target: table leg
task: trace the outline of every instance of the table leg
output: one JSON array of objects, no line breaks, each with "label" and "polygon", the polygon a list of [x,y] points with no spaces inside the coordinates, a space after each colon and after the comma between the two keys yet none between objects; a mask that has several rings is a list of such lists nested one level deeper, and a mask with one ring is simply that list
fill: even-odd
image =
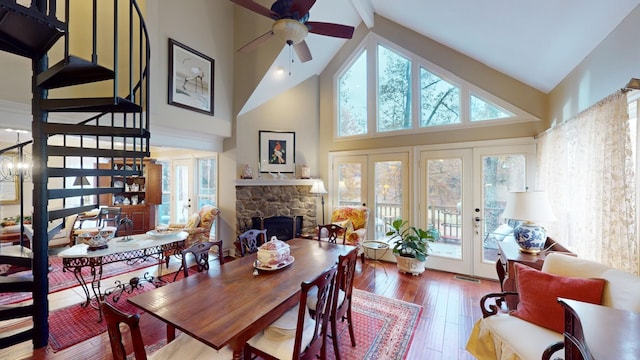
[{"label": "table leg", "polygon": [[243,358],[244,342],[236,340],[234,340],[229,344],[233,352],[233,359],[236,360],[240,360]]},{"label": "table leg", "polygon": [[[91,277],[91,290],[93,295],[90,293],[88,284],[82,275],[82,270],[83,266],[73,266],[73,272],[74,276],[83,289],[86,298],[85,302],[80,305],[84,307],[90,306],[99,311],[98,323],[102,321],[102,312],[99,303],[102,295],[100,286],[103,269],[101,264],[99,265],[89,265]],[[95,304],[92,304],[92,300],[95,300]]]}]

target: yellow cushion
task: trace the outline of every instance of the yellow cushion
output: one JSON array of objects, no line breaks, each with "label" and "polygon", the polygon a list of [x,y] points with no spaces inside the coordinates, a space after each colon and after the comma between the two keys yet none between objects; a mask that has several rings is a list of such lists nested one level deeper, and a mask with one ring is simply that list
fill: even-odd
[{"label": "yellow cushion", "polygon": [[205,228],[210,229],[214,220],[219,213],[219,209],[213,206],[209,205],[205,205],[200,209],[199,214],[200,218],[200,222],[199,226]]},{"label": "yellow cushion", "polygon": [[200,217],[198,213],[195,213],[190,216],[186,225],[185,228],[196,228],[198,225],[200,221]]}]

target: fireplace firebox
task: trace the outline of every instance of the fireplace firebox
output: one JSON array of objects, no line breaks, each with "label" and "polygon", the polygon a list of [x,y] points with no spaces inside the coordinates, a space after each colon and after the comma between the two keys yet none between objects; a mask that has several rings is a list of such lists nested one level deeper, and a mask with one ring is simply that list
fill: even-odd
[{"label": "fireplace firebox", "polygon": [[275,216],[271,217],[252,217],[252,229],[267,229],[267,241],[271,239],[272,236],[276,236],[277,239],[284,241],[299,237],[302,231],[303,217],[301,216]]}]

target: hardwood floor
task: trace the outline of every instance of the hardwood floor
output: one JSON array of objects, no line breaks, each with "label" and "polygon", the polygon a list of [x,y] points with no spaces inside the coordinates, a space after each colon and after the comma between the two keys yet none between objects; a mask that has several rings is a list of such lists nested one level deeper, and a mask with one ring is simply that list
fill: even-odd
[{"label": "hardwood floor", "polygon": [[[444,272],[428,270],[419,276],[400,274],[394,263],[382,263],[374,268],[366,261],[363,267],[358,261],[354,286],[359,289],[385,296],[421,305],[423,308],[407,359],[433,360],[446,359],[474,359],[464,349],[468,335],[477,319],[481,318],[479,303],[480,298],[487,293],[499,291],[499,284],[495,281],[481,279],[477,282],[469,281],[467,277],[457,278],[455,274]],[[84,342],[56,353],[46,349],[32,350],[30,341],[0,351],[0,359],[34,359],[105,360],[112,359],[108,337],[106,332]],[[165,337],[165,325],[149,315],[141,318],[142,333],[146,344],[154,343]],[[82,301],[82,293],[77,288],[50,294],[50,310]],[[0,322],[0,332],[5,332],[15,325],[4,325]],[[169,271],[176,271],[178,261],[172,261],[172,267]],[[132,273],[121,276],[125,280],[131,277]],[[212,260],[211,266],[219,266],[217,262]],[[135,273],[143,273],[144,269]]]}]

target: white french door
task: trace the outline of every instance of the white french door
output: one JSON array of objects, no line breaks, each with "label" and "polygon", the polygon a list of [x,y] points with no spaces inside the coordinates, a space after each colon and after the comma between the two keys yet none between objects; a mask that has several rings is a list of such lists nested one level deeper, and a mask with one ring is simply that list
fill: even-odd
[{"label": "white french door", "polygon": [[473,271],[472,252],[472,229],[471,225],[472,201],[472,149],[457,149],[455,150],[437,150],[420,152],[419,181],[420,205],[418,226],[424,229],[432,227],[438,230],[440,237],[436,242],[429,245],[431,249],[427,264],[429,268],[470,275]]},{"label": "white french door", "polygon": [[419,225],[424,228],[432,226],[439,230],[440,238],[430,246],[432,250],[427,262],[427,267],[440,270],[487,278],[496,278],[495,263],[497,256],[497,241],[503,241],[505,236],[496,236],[495,230],[505,222],[501,215],[506,205],[507,194],[511,191],[524,191],[529,184],[533,184],[535,161],[535,144],[527,145],[511,145],[462,149],[432,150],[421,151],[419,157],[420,170],[418,177],[420,200],[420,208]]},{"label": "white french door", "polygon": [[508,192],[525,191],[529,186],[531,190],[535,190],[534,185],[536,148],[534,143],[527,145],[520,145],[474,148],[474,175],[473,223],[474,229],[473,251],[474,255],[473,275],[488,278],[496,278],[495,263],[497,259],[497,241],[509,241],[509,237],[504,235],[503,231],[495,232],[505,221],[501,215],[506,205]]},{"label": "white french door", "polygon": [[189,159],[183,160],[172,160],[172,185],[171,214],[172,222],[177,223],[186,223],[189,217],[195,210],[192,209],[192,199],[194,199],[193,174],[193,160]]},{"label": "white french door", "polygon": [[[343,155],[337,156],[331,155],[331,164],[329,192],[331,196],[330,206],[356,206],[364,204],[370,209],[367,231],[367,240],[383,239],[387,230],[386,224],[397,218],[407,218],[411,204],[410,190],[410,151],[406,150],[402,151],[391,151],[365,155]],[[327,209],[328,217],[331,211]]]}]

